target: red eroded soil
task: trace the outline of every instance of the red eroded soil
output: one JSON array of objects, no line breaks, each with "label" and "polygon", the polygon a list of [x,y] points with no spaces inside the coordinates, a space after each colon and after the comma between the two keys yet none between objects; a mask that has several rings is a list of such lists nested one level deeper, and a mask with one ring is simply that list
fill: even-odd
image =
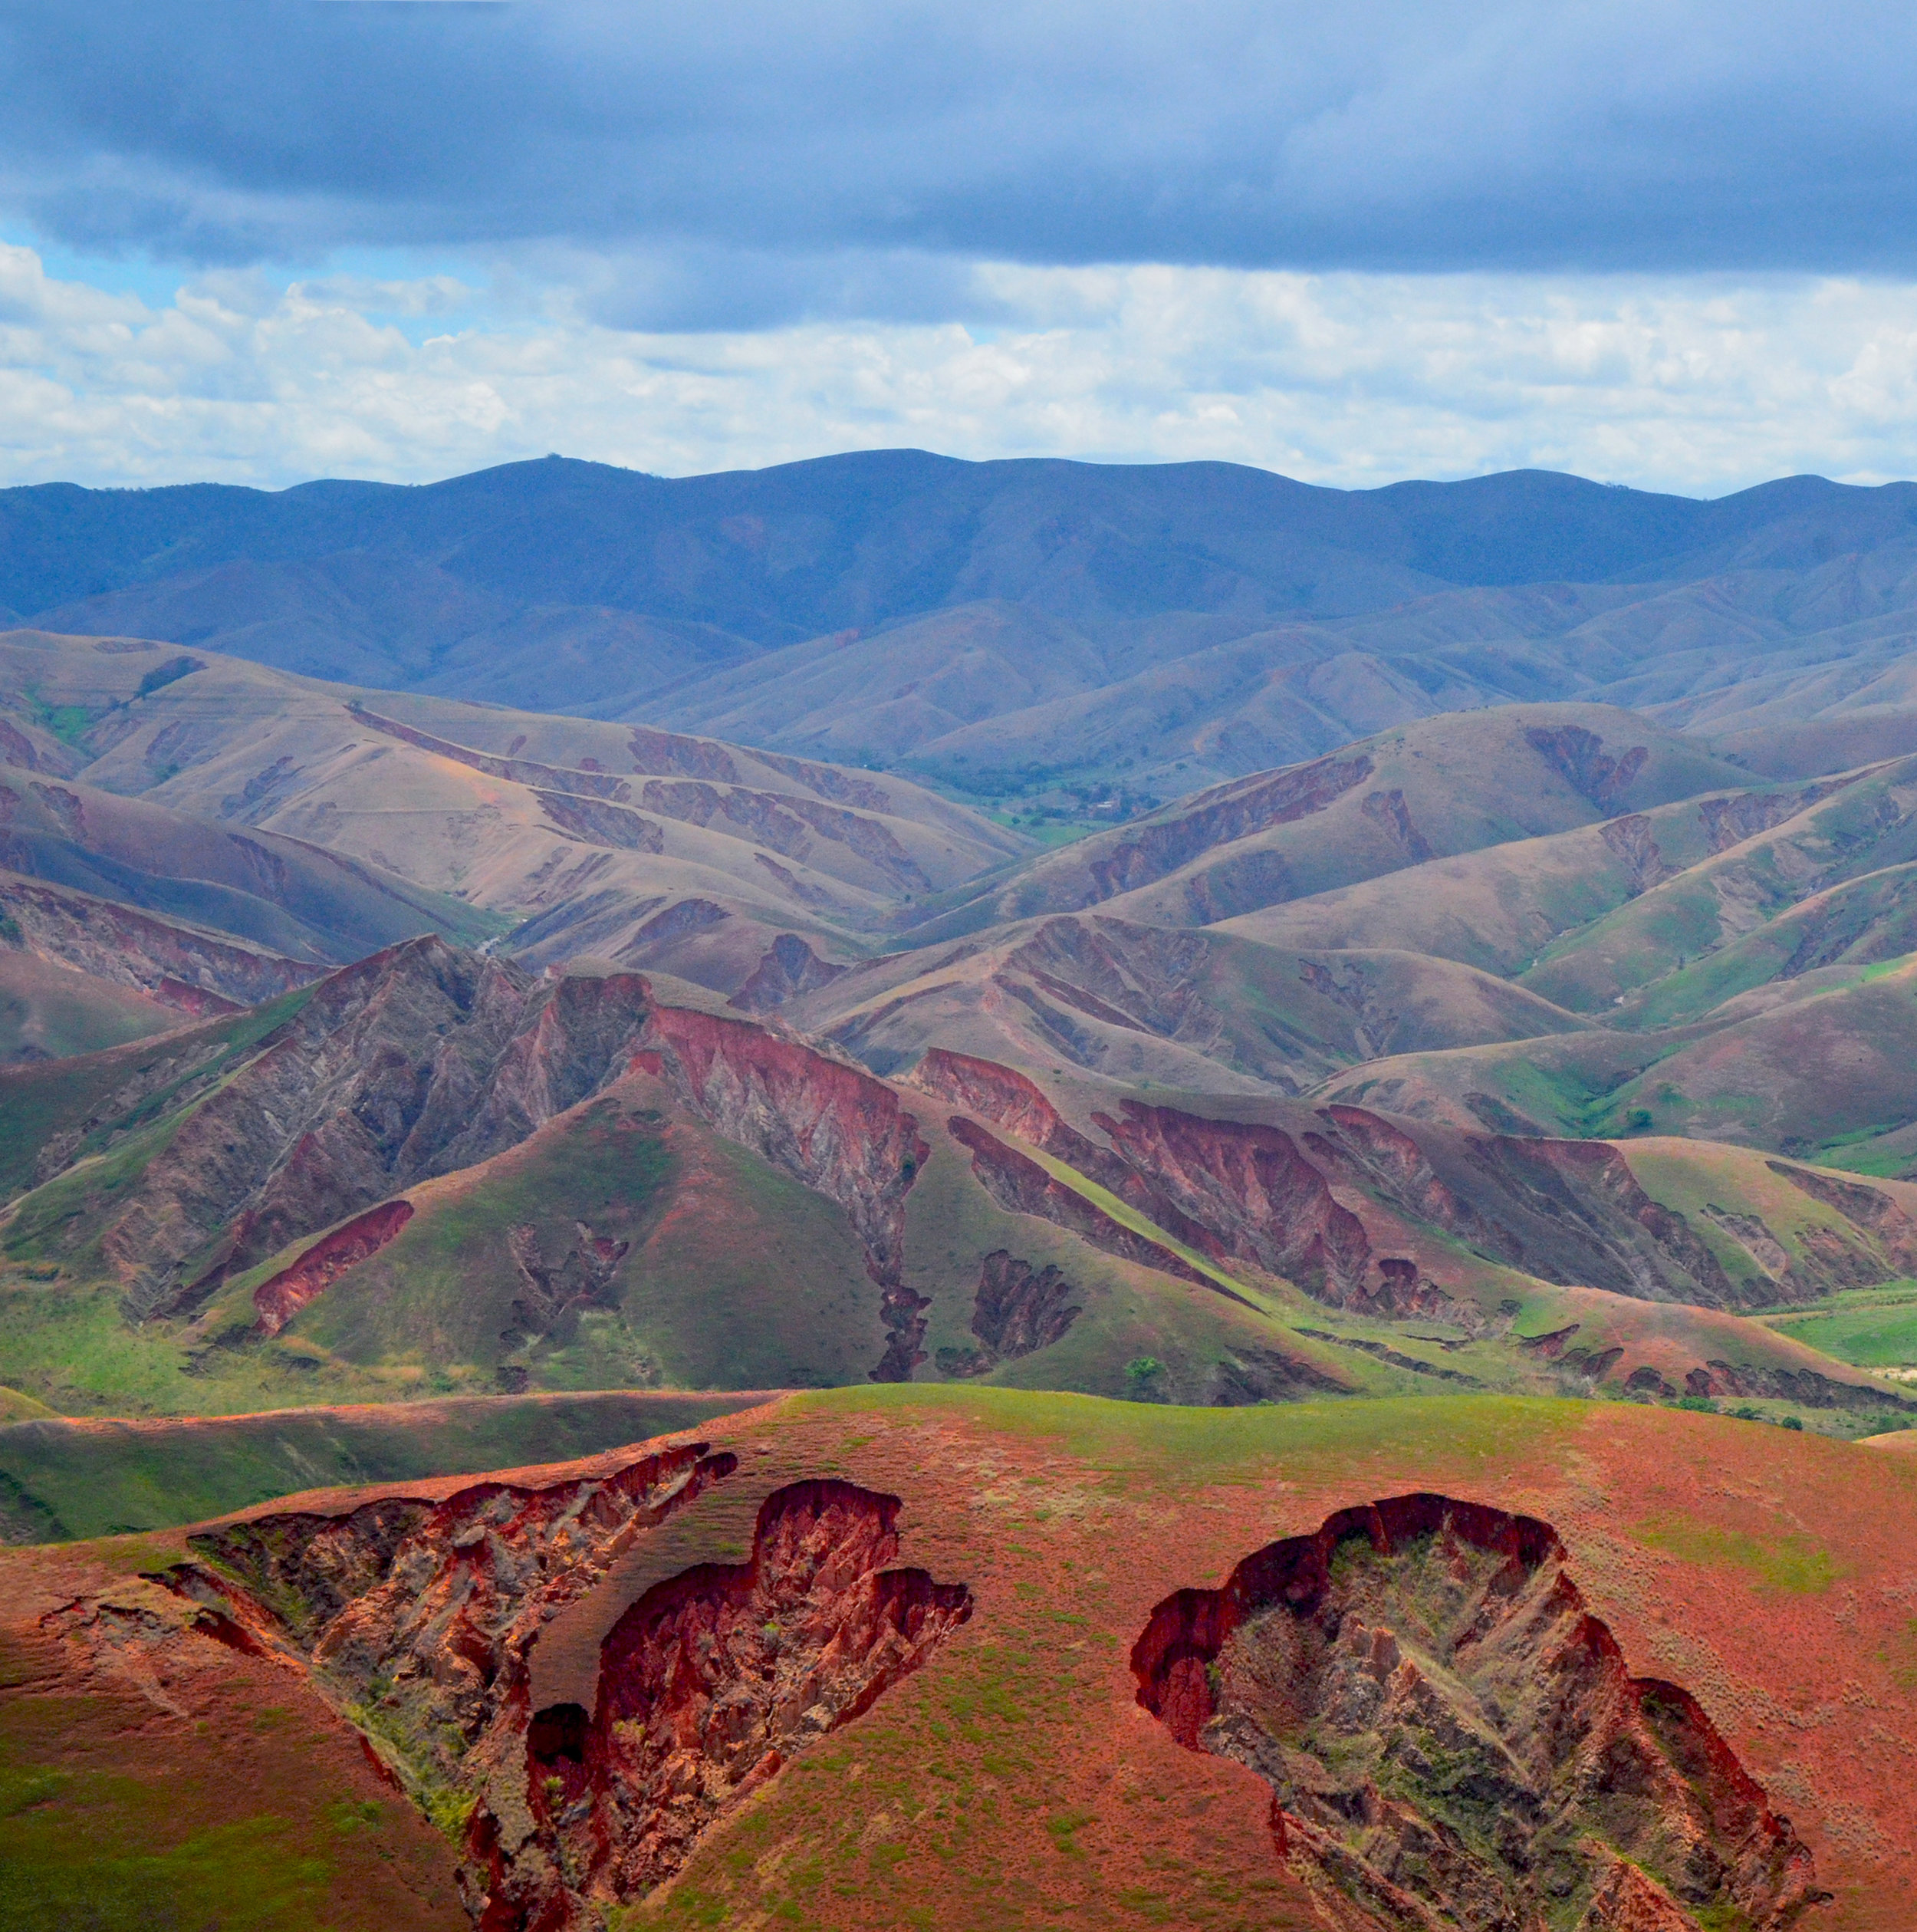
[{"label": "red eroded soil", "polygon": [[[701,1426],[700,1438],[741,1465],[633,1541],[673,1539],[671,1559],[595,1623],[574,1719],[540,1732],[538,1789],[516,1828],[541,1843],[531,1802],[586,1762],[602,1640],[647,1590],[700,1568],[722,1595],[755,1535],[727,1498],[750,1478],[752,1512],[781,1489],[821,1476],[900,1502],[880,1575],[906,1565],[969,1590],[972,1614],[866,1710],[784,1760],[776,1776],[738,1781],[641,1921],[675,1928],[732,1922],[995,1932],[1014,1924],[1202,1925],[1224,1932],[1304,1932],[1322,1924],[1312,1891],[1274,1846],[1271,1782],[1240,1761],[1185,1749],[1139,1703],[1131,1648],[1170,1595],[1225,1589],[1248,1552],[1317,1535],[1327,1518],[1378,1497],[1431,1493],[1551,1526],[1585,1614],[1609,1631],[1621,1663],[1586,1652],[1626,1719],[1633,1682],[1669,1684],[1662,1737],[1715,1734],[1811,1855],[1816,1885],[1835,1897],[1802,1917],[1797,1932],[1905,1932],[1917,1877],[1917,1822],[1909,1800],[1917,1723],[1917,1578],[1909,1549],[1917,1459],[1726,1419],[1620,1404],[1452,1398],[1201,1412],[965,1389],[836,1391]],[[115,1733],[128,1775],[161,1776],[183,1822],[224,1815],[211,1793],[258,1776],[219,1687],[238,1672],[305,1672],[294,1644],[283,1665],[233,1655],[209,1634],[179,1628],[130,1646],[182,1713]],[[635,1459],[630,1451],[579,1465],[265,1505],[243,1518],[345,1517],[377,1500],[431,1512],[462,1491],[487,1490],[450,1534],[432,1575],[544,1588],[570,1504],[536,1537],[515,1529],[534,1492],[603,1483]],[[52,1597],[22,1587],[49,1554],[0,1552],[0,1622],[54,1645],[46,1694],[79,1694],[120,1656],[85,1611],[117,1587],[90,1551],[71,1551]],[[485,1690],[483,1660],[457,1670],[431,1630],[455,1597],[437,1584],[399,1652],[420,1660],[391,1721]],[[726,1629],[741,1660],[759,1643],[741,1613],[730,1624],[700,1583],[698,1608],[667,1591],[656,1635]],[[1671,1932],[1656,1895],[1614,1871],[1592,1893],[1619,1926]],[[1356,1616],[1415,1658],[1416,1589]],[[531,1713],[513,1753],[467,1749],[527,1793]],[[190,1553],[179,1534],[144,1539],[139,1567],[154,1571]],[[758,1691],[744,1685],[742,1736],[772,1736]],[[693,1698],[692,1736],[713,1736],[727,1700]],[[347,1728],[316,1716],[316,1763]],[[646,1637],[628,1653],[640,1671],[661,1668]],[[1717,1789],[1708,1755],[1696,1760],[1700,1792]],[[29,1693],[0,1685],[0,1711]]]},{"label": "red eroded soil", "polygon": [[295,1262],[255,1289],[253,1298],[261,1333],[269,1337],[278,1334],[295,1315],[350,1268],[386,1244],[410,1221],[415,1211],[410,1201],[399,1200],[382,1204],[333,1231],[304,1252]]},{"label": "red eroded soil", "polygon": [[971,1615],[971,1593],[962,1585],[937,1584],[924,1570],[896,1568],[898,1499],[836,1480],[811,1480],[780,1489],[760,1509],[750,1562],[698,1567],[649,1590],[617,1623],[602,1644],[597,1702],[590,1715],[573,1706],[547,1714],[529,1739],[528,1793],[540,1836],[508,1860],[506,1832],[489,1814],[475,1815],[471,1842],[491,1861],[484,1932],[571,1921],[594,1897],[623,1899],[645,1891],[678,1871],[700,1835],[737,1795],[775,1773],[787,1757],[865,1713]]}]

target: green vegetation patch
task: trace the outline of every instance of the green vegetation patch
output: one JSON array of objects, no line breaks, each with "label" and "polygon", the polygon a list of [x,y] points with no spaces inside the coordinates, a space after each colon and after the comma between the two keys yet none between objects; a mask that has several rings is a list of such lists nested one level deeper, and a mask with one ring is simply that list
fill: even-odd
[{"label": "green vegetation patch", "polygon": [[158,1529],[212,1517],[304,1489],[416,1479],[450,1470],[482,1470],[569,1460],[688,1427],[741,1406],[737,1396],[660,1396],[617,1392],[574,1396],[477,1398],[353,1410],[313,1409],[208,1420],[87,1425],[38,1420],[0,1428],[0,1519],[22,1540],[59,1540]]},{"label": "green vegetation patch", "polygon": [[1763,1592],[1814,1595],[1828,1591],[1839,1572],[1824,1548],[1797,1534],[1768,1539],[1728,1530],[1674,1513],[1647,1519],[1633,1526],[1633,1533],[1642,1545],[1700,1567],[1735,1569],[1744,1572]]},{"label": "green vegetation patch", "polygon": [[1508,1472],[1587,1423],[1589,1406],[1557,1398],[1475,1395],[1387,1397],[1360,1403],[1335,1397],[1263,1407],[1219,1408],[1134,1403],[1087,1395],[952,1385],[908,1384],[841,1389],[790,1398],[801,1411],[817,1406],[846,1417],[917,1407],[973,1417],[987,1432],[1055,1439],[1061,1449],[1089,1466],[1124,1480],[1188,1495],[1193,1484],[1261,1481],[1280,1460],[1301,1481],[1324,1475],[1367,1480],[1355,1474],[1378,1457],[1428,1459],[1439,1465]]},{"label": "green vegetation patch", "polygon": [[289,1819],[265,1813],[179,1836],[173,1824],[177,1812],[164,1792],[140,1779],[100,1771],[60,1769],[20,1761],[11,1755],[0,1766],[0,1924],[100,1932],[155,1932],[155,1928],[220,1927],[220,1932],[316,1932],[327,1924],[330,1864],[304,1849]]},{"label": "green vegetation patch", "polygon": [[1899,1282],[1878,1289],[1854,1291],[1833,1298],[1813,1312],[1772,1318],[1768,1324],[1775,1330],[1848,1364],[1867,1369],[1917,1365],[1917,1283]]}]

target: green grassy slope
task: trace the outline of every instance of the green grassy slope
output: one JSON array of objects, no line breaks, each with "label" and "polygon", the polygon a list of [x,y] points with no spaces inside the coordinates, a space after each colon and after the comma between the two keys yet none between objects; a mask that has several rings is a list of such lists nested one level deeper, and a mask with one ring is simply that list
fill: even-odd
[{"label": "green grassy slope", "polygon": [[0,1427],[0,1541],[39,1541],[143,1532],[225,1512],[300,1489],[415,1479],[449,1470],[509,1466],[565,1460],[686,1427],[746,1405],[739,1396],[624,1391],[573,1395],[455,1398],[409,1404],[298,1410],[213,1419],[97,1422],[35,1420]]}]

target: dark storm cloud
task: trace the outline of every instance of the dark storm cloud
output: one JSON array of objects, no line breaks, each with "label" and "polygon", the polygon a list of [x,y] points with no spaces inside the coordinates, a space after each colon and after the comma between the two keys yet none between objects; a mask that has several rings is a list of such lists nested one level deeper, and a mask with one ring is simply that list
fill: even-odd
[{"label": "dark storm cloud", "polygon": [[66,245],[202,262],[309,258],[336,246],[549,246],[600,260],[587,298],[609,321],[761,323],[799,312],[956,313],[968,301],[967,261],[1129,262],[1310,268],[1909,270],[1917,266],[1917,123],[1907,100],[1917,30],[1907,7],[1351,0],[1297,4],[884,4],[800,0],[711,5],[225,5],[16,0],[0,22],[0,204]]}]

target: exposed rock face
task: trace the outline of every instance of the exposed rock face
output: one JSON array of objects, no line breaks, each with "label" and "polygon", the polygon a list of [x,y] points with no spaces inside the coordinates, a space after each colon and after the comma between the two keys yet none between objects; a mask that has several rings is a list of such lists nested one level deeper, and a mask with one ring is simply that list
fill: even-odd
[{"label": "exposed rock face", "polygon": [[[1332,1173],[1394,1206],[1409,1217],[1437,1226],[1498,1259],[1513,1259],[1522,1247],[1442,1180],[1416,1141],[1400,1127],[1366,1108],[1335,1104],[1317,1111],[1324,1132],[1307,1131],[1303,1137],[1304,1147]],[[1460,1303],[1451,1312],[1453,1318],[1471,1321],[1468,1305]]]},{"label": "exposed rock face", "polygon": [[1025,1075],[998,1063],[935,1047],[925,1054],[912,1075],[913,1083],[935,1097],[956,1105],[1079,1169],[1103,1184],[1123,1176],[1122,1165],[1065,1121],[1041,1088]]},{"label": "exposed rock face", "polygon": [[1468,1388],[1481,1388],[1484,1385],[1478,1379],[1462,1371],[1422,1361],[1377,1340],[1340,1335],[1311,1328],[1300,1328],[1298,1332],[1316,1340],[1363,1354],[1400,1371]]},{"label": "exposed rock face", "polygon": [[1104,1251],[1241,1301],[1170,1249],[1118,1221],[1082,1193],[1050,1173],[1037,1160],[1001,1142],[964,1116],[953,1116],[947,1129],[972,1154],[974,1172],[996,1203],[1011,1212],[1029,1214],[1068,1229]]},{"label": "exposed rock face", "polygon": [[752,1149],[843,1210],[866,1249],[869,1272],[883,1291],[883,1315],[891,1341],[873,1378],[904,1381],[922,1356],[925,1304],[903,1280],[906,1197],[931,1150],[890,1088],[860,1071],[751,1025],[686,1009],[661,1008],[654,1013],[633,1063],[664,1079],[684,1106],[720,1133]]},{"label": "exposed rock face", "polygon": [[1782,823],[1856,781],[1847,775],[1771,794],[1741,793],[1699,800],[1698,807],[1714,854]]},{"label": "exposed rock face", "polygon": [[1917,1409],[1917,1403],[1882,1387],[1839,1382],[1813,1369],[1793,1369],[1732,1363],[1714,1359],[1686,1374],[1686,1393],[1694,1395],[1784,1399],[1817,1409],[1876,1412]]},{"label": "exposed rock face", "polygon": [[1306,961],[1300,964],[1299,979],[1315,992],[1343,1008],[1353,1016],[1353,1040],[1366,1058],[1389,1054],[1402,1015],[1381,997],[1361,965],[1347,962],[1336,973],[1318,962]]},{"label": "exposed rock face", "polygon": [[630,783],[610,774],[555,767],[538,762],[485,752],[444,739],[373,711],[358,702],[350,702],[346,707],[356,724],[490,775],[541,789],[580,798],[594,798],[623,803],[633,795]]},{"label": "exposed rock face", "polygon": [[1261,1124],[1216,1121],[1128,1100],[1123,1102],[1123,1120],[1094,1116],[1120,1156],[1146,1184],[1148,1198],[1169,1202],[1186,1222],[1204,1232],[1195,1244],[1218,1259],[1241,1259],[1294,1282],[1315,1296],[1341,1306],[1363,1292],[1370,1242],[1360,1219],[1336,1201],[1325,1180],[1282,1130]]},{"label": "exposed rock face", "polygon": [[1205,999],[1199,977],[1211,954],[1212,943],[1204,934],[1142,926],[1107,917],[1049,919],[1008,956],[1008,965],[1021,969],[1049,994],[1094,1018],[1182,1042],[1209,1047],[1223,1032],[1222,1016]]},{"label": "exposed rock face", "polygon": [[541,790],[534,792],[547,818],[555,828],[579,841],[607,848],[657,854],[663,850],[663,831],[659,823],[622,805],[603,800],[576,797],[566,793]]},{"label": "exposed rock face", "polygon": [[1609,821],[1600,828],[1600,838],[1626,868],[1629,896],[1636,897],[1673,874],[1654,838],[1651,819],[1639,813]]},{"label": "exposed rock face", "polygon": [[[1814,1199],[1833,1209],[1876,1239],[1888,1260],[1902,1274],[1917,1271],[1917,1223],[1887,1195],[1860,1182],[1840,1180],[1831,1176],[1774,1160],[1766,1163],[1770,1170]],[[1859,1285],[1870,1283],[1843,1281],[1838,1285]]]},{"label": "exposed rock face", "polygon": [[[1221,1263],[1238,1259],[1295,1280],[1310,1292],[1340,1305],[1363,1292],[1370,1247],[1361,1221],[1335,1200],[1324,1178],[1282,1130],[1260,1124],[1224,1121],[1125,1100],[1123,1121],[1093,1116],[1112,1144],[1103,1149],[1064,1120],[1035,1083],[1008,1068],[936,1048],[923,1057],[914,1078],[929,1090],[967,1106],[1104,1187],[1180,1241]],[[1117,1225],[1023,1157],[955,1121],[951,1130],[973,1149],[977,1169],[1004,1206],[1028,1200],[1019,1211],[1074,1216],[1067,1224],[1090,1238],[1087,1213]],[[1194,1280],[1198,1275],[1182,1263],[1169,1271]]]},{"label": "exposed rock face", "polygon": [[403,1199],[383,1203],[332,1231],[303,1252],[297,1260],[255,1288],[253,1296],[261,1334],[268,1337],[278,1334],[301,1308],[315,1298],[343,1274],[392,1240],[413,1216],[413,1203]]},{"label": "exposed rock face", "polygon": [[432,936],[405,943],[330,976],[242,1068],[188,1114],[102,1236],[102,1250],[123,1274],[129,1311],[137,1316],[195,1305],[225,1279],[294,1240],[432,1175],[452,1171],[515,1144],[544,1121],[593,1093],[620,1071],[646,1019],[648,988],[636,976],[540,982],[509,964],[463,953]]},{"label": "exposed rock face", "polygon": [[8,874],[0,874],[0,917],[8,921],[15,945],[95,977],[142,990],[166,1005],[195,1016],[235,1011],[310,982],[321,969],[309,963],[217,938],[81,892]]},{"label": "exposed rock face", "polygon": [[1558,1233],[1561,1251],[1557,1260],[1517,1245],[1499,1253],[1547,1280],[1580,1279],[1588,1284],[1642,1298],[1734,1308],[1748,1299],[1768,1298],[1735,1284],[1682,1215],[1655,1202],[1639,1183],[1620,1151],[1610,1143],[1536,1138],[1470,1137],[1465,1146],[1471,1163]]},{"label": "exposed rock face", "polygon": [[735,833],[770,847],[785,857],[804,861],[813,856],[820,841],[843,845],[893,886],[909,892],[929,890],[932,881],[883,819],[794,794],[777,794],[697,782],[656,780],[648,781],[641,794],[642,802],[666,816],[704,827],[722,818]]},{"label": "exposed rock face", "polygon": [[1017,1358],[1061,1339],[1082,1309],[1070,1300],[1074,1291],[1055,1265],[1034,1270],[1031,1265],[1000,1249],[984,1257],[971,1328],[998,1356]]},{"label": "exposed rock face", "polygon": [[1402,848],[1407,863],[1419,864],[1434,857],[1433,849],[1415,824],[1402,789],[1395,788],[1388,792],[1375,792],[1366,795],[1360,808],[1366,817],[1381,827]]},{"label": "exposed rock face", "polygon": [[1524,732],[1527,742],[1582,795],[1601,810],[1614,809],[1648,759],[1648,749],[1642,745],[1633,746],[1614,758],[1605,751],[1602,739],[1582,726],[1566,725],[1552,727],[1531,727]]},{"label": "exposed rock face", "polygon": [[[1228,782],[1177,804],[1143,824],[1089,841],[1084,853],[1049,866],[1038,876],[1023,911],[1077,910],[1161,880],[1213,849],[1320,811],[1370,775],[1373,767],[1368,755],[1329,757]],[[1254,863],[1269,857],[1276,875],[1264,883],[1283,889],[1285,874],[1278,855],[1251,853],[1236,856]],[[1223,897],[1236,901],[1245,895],[1225,880],[1218,880]],[[1249,910],[1248,905],[1235,902],[1212,913]],[[1270,897],[1253,894],[1253,903],[1271,903]],[[1220,867],[1205,877],[1217,880]]]},{"label": "exposed rock face", "polygon": [[774,1774],[792,1753],[861,1714],[970,1615],[969,1591],[897,1566],[899,1499],[835,1480],[804,1481],[775,1491],[761,1505],[749,1562],[694,1566],[647,1588],[616,1621],[600,1647],[594,1704],[531,1710],[531,1659],[546,1625],[596,1586],[637,1540],[735,1471],[735,1459],[692,1443],[642,1458],[607,1476],[533,1489],[484,1482],[437,1504],[386,1499],[337,1518],[294,1513],[267,1516],[192,1539],[196,1559],[156,1579],[207,1608],[209,1633],[301,1667],[420,1803],[444,1822],[467,1818],[462,1884],[472,1917],[488,1932],[599,1927],[607,1909],[669,1877],[730,1800]]},{"label": "exposed rock face", "polygon": [[1316,1394],[1350,1394],[1350,1386],[1300,1358],[1273,1350],[1241,1347],[1213,1369],[1203,1398],[1208,1405],[1223,1407],[1244,1406],[1300,1399]]},{"label": "exposed rock face", "polygon": [[1675,1685],[1630,1676],[1612,1633],[1587,1611],[1557,1536],[1544,1522],[1435,1496],[1418,1494],[1338,1512],[1315,1533],[1271,1545],[1240,1563],[1223,1590],[1183,1590],[1159,1606],[1132,1653],[1139,1700],[1186,1746],[1245,1762],[1272,1784],[1275,1848],[1313,1891],[1324,1922],[1347,1932],[1434,1932],[1451,1925],[1513,1932],[1562,1925],[1583,1932],[1688,1932],[1703,1918],[1775,1932],[1819,1899],[1810,1854],[1688,1693]]},{"label": "exposed rock face", "polygon": [[584,1222],[575,1224],[577,1241],[557,1263],[549,1266],[542,1257],[537,1229],[529,1224],[518,1224],[508,1231],[508,1244],[524,1286],[512,1305],[511,1325],[501,1338],[514,1345],[553,1333],[580,1309],[612,1303],[617,1271],[630,1247],[629,1242],[598,1236]]},{"label": "exposed rock face", "polygon": [[[1653,1200],[1613,1143],[1425,1129],[1432,1153],[1402,1124],[1360,1106],[1328,1104],[1297,1137],[1274,1124],[1223,1121],[1125,1099],[1121,1118],[1093,1115],[1110,1144],[1102,1145],[1067,1121],[1037,1084],[1012,1068],[936,1048],[925,1054],[912,1079],[1096,1181],[1185,1246],[1223,1266],[1241,1262],[1290,1279],[1327,1304],[1394,1318],[1419,1316],[1480,1331],[1483,1312],[1429,1279],[1409,1256],[1378,1256],[1363,1219],[1333,1194],[1333,1183],[1458,1239],[1485,1256],[1554,1282],[1586,1284],[1642,1298],[1734,1308],[1882,1280],[1896,1269],[1917,1272],[1917,1223],[1882,1191],[1772,1162],[1774,1170],[1845,1216],[1860,1232],[1853,1241],[1830,1228],[1806,1232],[1800,1265],[1774,1266],[1752,1248],[1769,1281],[1735,1281],[1682,1214]],[[1091,1238],[1083,1208],[1040,1168],[1021,1174],[1016,1152],[988,1137],[966,1140],[1001,1204],[1057,1219]],[[1747,1230],[1714,1209],[1708,1216],[1742,1240],[1760,1239],[1783,1262],[1783,1250],[1758,1223]]]},{"label": "exposed rock face", "polygon": [[821,767],[756,755],[817,791],[849,794],[837,802],[740,786],[732,760],[722,745],[653,731],[635,731],[630,742],[636,775],[659,772],[636,788],[632,780],[605,771],[559,768],[518,757],[487,752],[444,739],[353,703],[348,708],[357,724],[535,791],[548,819],[567,835],[590,844],[653,852],[661,851],[662,830],[650,819],[626,808],[634,800],[661,817],[703,827],[722,820],[725,827],[789,857],[805,860],[822,841],[845,847],[895,886],[913,891],[929,890],[932,883],[885,821],[866,813],[886,811],[890,802],[882,788],[853,781],[833,787]]}]

